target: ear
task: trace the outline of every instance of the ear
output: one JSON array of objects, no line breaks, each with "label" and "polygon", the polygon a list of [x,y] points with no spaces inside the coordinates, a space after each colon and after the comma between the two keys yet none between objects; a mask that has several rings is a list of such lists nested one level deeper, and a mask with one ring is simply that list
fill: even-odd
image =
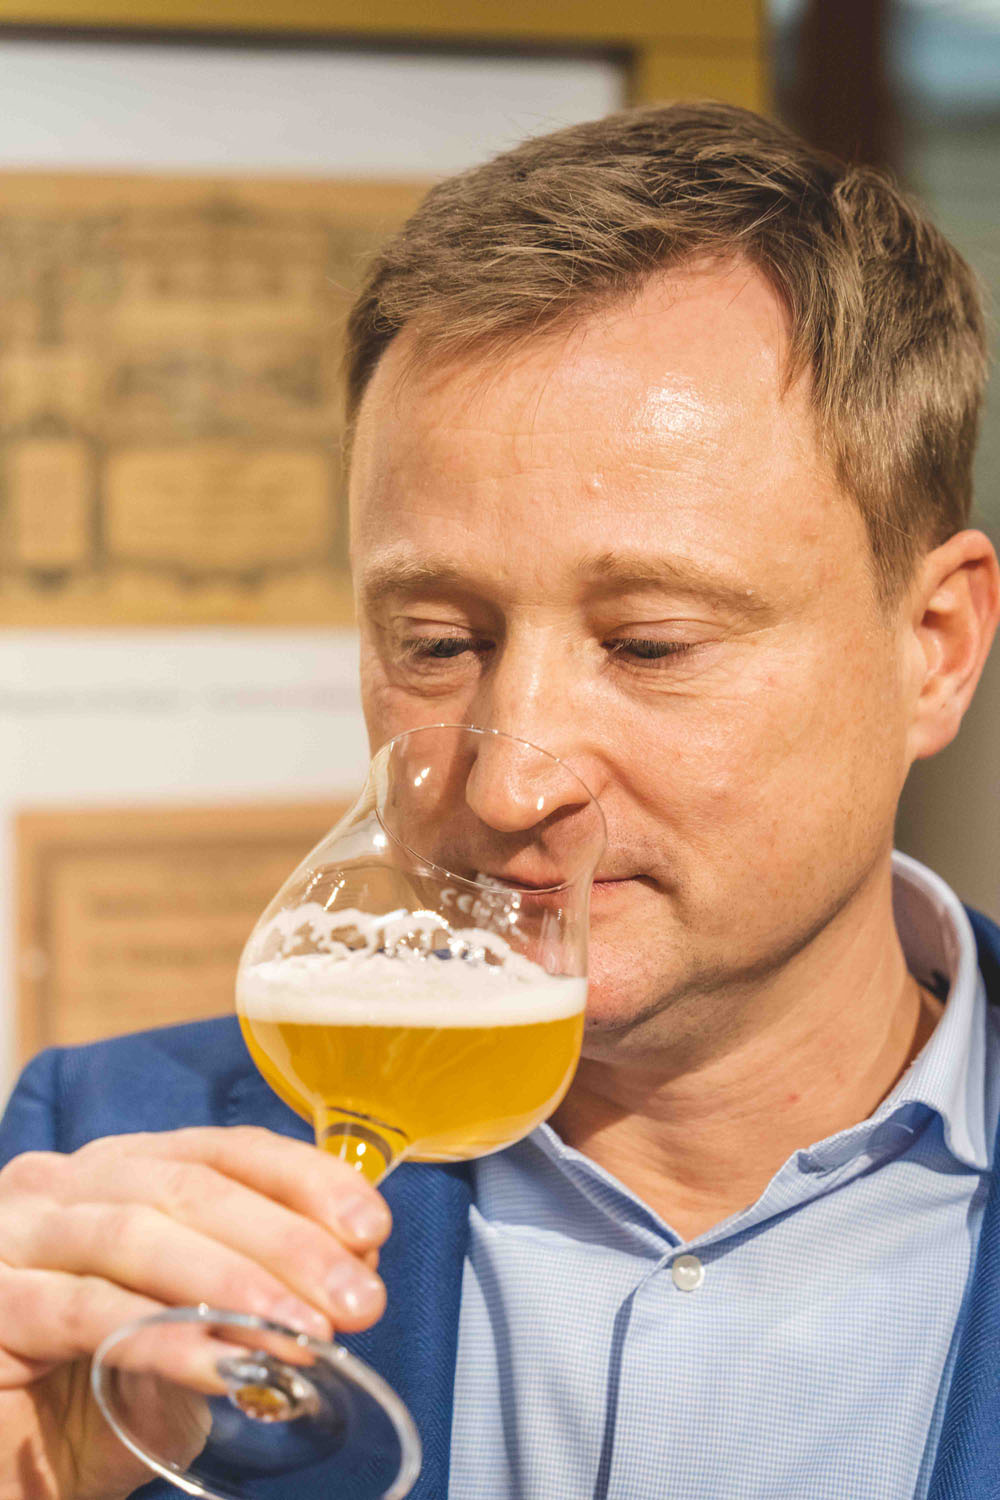
[{"label": "ear", "polygon": [[916,692],[909,733],[910,759],[930,757],[946,746],[954,737],[975,690],[1000,617],[1000,568],[992,543],[981,531],[967,530],[954,535],[928,555],[921,564],[910,597],[910,624],[915,650]]}]

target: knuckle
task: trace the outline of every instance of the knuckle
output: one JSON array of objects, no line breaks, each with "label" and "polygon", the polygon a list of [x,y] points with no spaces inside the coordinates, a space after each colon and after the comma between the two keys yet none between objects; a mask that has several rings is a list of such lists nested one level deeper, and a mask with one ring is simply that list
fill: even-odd
[{"label": "knuckle", "polygon": [[73,1278],[61,1301],[59,1315],[63,1339],[72,1348],[82,1353],[87,1352],[88,1334],[91,1328],[96,1289],[96,1279],[89,1276],[78,1276]]},{"label": "knuckle", "polygon": [[74,1349],[79,1354],[91,1354],[106,1332],[123,1320],[123,1315],[118,1310],[115,1289],[98,1275],[82,1274],[69,1278],[69,1285],[59,1298],[58,1315],[60,1341]]},{"label": "knuckle", "polygon": [[57,1203],[47,1197],[22,1195],[12,1202],[9,1207],[15,1212],[5,1217],[0,1248],[4,1261],[18,1272],[33,1268],[46,1269],[58,1262],[68,1239],[69,1231],[64,1212]]},{"label": "knuckle", "polygon": [[0,1171],[0,1185],[4,1189],[19,1193],[36,1194],[51,1186],[64,1159],[56,1152],[28,1151],[12,1158]]},{"label": "knuckle", "polygon": [[22,1245],[21,1261],[23,1265],[30,1265],[37,1260],[41,1267],[49,1267],[58,1261],[62,1246],[72,1239],[72,1233],[77,1211],[72,1209],[65,1213],[56,1205],[46,1200],[35,1200],[30,1206],[29,1235]]},{"label": "knuckle", "polygon": [[95,1246],[103,1263],[133,1262],[142,1252],[152,1236],[155,1244],[155,1211],[146,1205],[130,1203],[102,1205],[92,1220]]},{"label": "knuckle", "polygon": [[179,1161],[166,1163],[161,1170],[158,1194],[159,1203],[167,1214],[182,1221],[190,1219],[193,1213],[208,1200],[211,1193],[218,1190],[218,1184],[214,1173],[200,1165]]},{"label": "knuckle", "polygon": [[77,1148],[74,1154],[77,1159],[86,1160],[120,1154],[125,1151],[134,1143],[141,1141],[141,1136],[133,1135],[95,1137]]}]

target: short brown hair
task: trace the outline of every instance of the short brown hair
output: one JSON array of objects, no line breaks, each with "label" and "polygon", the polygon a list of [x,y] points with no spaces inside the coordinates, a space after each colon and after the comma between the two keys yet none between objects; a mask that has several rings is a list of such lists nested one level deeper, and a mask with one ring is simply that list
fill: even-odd
[{"label": "short brown hair", "polygon": [[856,499],[868,529],[879,592],[891,599],[908,580],[918,555],[966,525],[972,504],[972,462],[986,366],[983,315],[975,277],[963,259],[920,209],[884,175],[819,153],[781,126],[737,107],[709,101],[629,110],[529,141],[434,188],[401,231],[377,254],[349,318],[347,360],[348,423],[352,423],[375,365],[398,331],[412,323],[414,358],[436,362],[475,352],[501,352],[527,336],[634,293],[651,274],[696,257],[740,257],[761,271],[784,300],[790,317],[789,380],[808,369],[821,439],[844,489]]}]

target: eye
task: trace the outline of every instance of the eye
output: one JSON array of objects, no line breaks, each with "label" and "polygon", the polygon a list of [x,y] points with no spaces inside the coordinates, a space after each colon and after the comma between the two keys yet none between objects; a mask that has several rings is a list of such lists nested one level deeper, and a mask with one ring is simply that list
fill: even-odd
[{"label": "eye", "polygon": [[441,636],[437,637],[417,637],[404,639],[400,644],[401,653],[406,661],[431,664],[451,660],[470,652],[482,655],[490,649],[490,642],[476,638],[457,636]]},{"label": "eye", "polygon": [[683,655],[694,648],[695,643],[644,638],[630,637],[611,640],[605,644],[614,656],[630,656],[634,661],[655,663],[667,657]]},{"label": "eye", "polygon": [[439,638],[420,638],[403,643],[408,655],[421,658],[446,659],[458,656],[475,647],[475,642],[468,638],[454,637],[441,637]]}]

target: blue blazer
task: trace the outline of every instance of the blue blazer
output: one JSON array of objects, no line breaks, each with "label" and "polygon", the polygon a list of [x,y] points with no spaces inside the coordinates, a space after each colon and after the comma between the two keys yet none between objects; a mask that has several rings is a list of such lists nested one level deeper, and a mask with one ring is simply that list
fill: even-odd
[{"label": "blue blazer", "polygon": [[[137,1131],[160,1131],[195,1125],[256,1124],[307,1140],[311,1130],[267,1088],[246,1052],[234,1017],[140,1034],[71,1050],[43,1052],[24,1072],[0,1125],[0,1164],[26,1150],[72,1151],[95,1137]],[[412,1493],[413,1500],[446,1500],[461,1289],[471,1191],[468,1168],[401,1165],[384,1189],[396,1226],[381,1255],[380,1270],[388,1289],[388,1311],[373,1329],[342,1341],[379,1371],[407,1402],[425,1445],[423,1470]],[[994,1171],[928,1500],[980,1500],[1000,1496],[1000,1193]],[[1000,1004],[1000,928],[971,912],[990,1003]],[[288,1500],[331,1500],[321,1482],[304,1486],[302,1476],[289,1481]],[[180,1491],[157,1479],[136,1493],[149,1500],[180,1496]],[[664,1494],[669,1493],[669,1455],[664,1456]]]}]

